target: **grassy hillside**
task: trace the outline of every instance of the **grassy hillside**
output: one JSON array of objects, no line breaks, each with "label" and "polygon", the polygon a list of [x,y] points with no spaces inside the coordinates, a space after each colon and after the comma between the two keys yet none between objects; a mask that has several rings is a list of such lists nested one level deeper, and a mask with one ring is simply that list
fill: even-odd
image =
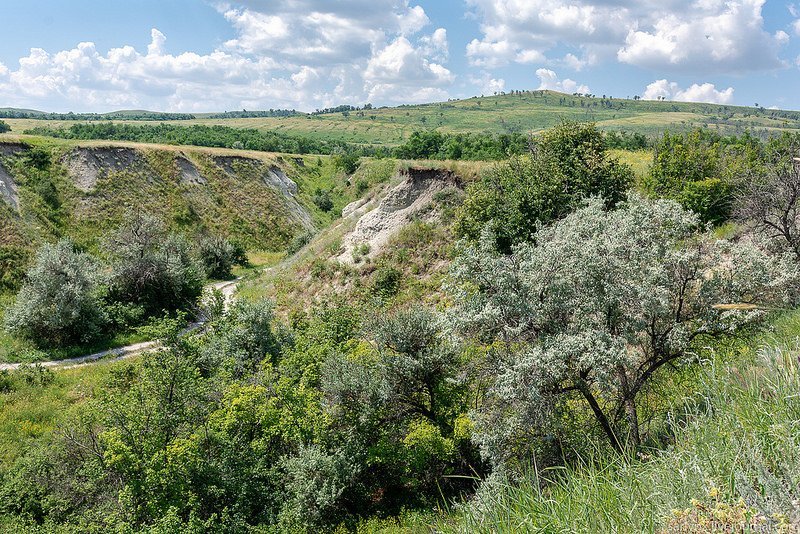
[{"label": "grassy hillside", "polygon": [[[434,128],[444,132],[477,132],[486,133],[535,132],[552,126],[564,119],[594,121],[603,129],[639,132],[652,137],[667,129],[684,130],[704,125],[724,134],[740,133],[749,129],[762,136],[785,130],[797,131],[800,127],[800,112],[749,107],[694,103],[645,101],[628,99],[573,96],[549,91],[534,91],[472,98],[445,102],[354,111],[346,113],[302,114],[286,117],[240,118],[198,118],[191,120],[165,121],[183,125],[200,124],[267,130],[325,140],[393,146],[401,143],[416,130]],[[44,121],[37,119],[6,119],[16,133],[39,126],[69,127],[76,121]]]},{"label": "grassy hillside", "polygon": [[[0,216],[3,222],[0,243],[11,246],[28,245],[66,235],[88,245],[117,224],[126,210],[138,208],[157,213],[174,229],[192,233],[205,232],[218,233],[245,241],[250,249],[282,250],[292,237],[311,227],[321,228],[329,224],[335,211],[324,212],[312,201],[317,190],[329,191],[339,208],[361,193],[326,157],[299,157],[258,152],[105,142],[75,142],[24,137],[5,136],[0,141],[0,164],[16,190],[16,206],[7,199],[0,203]],[[270,173],[278,173],[295,182],[297,189],[292,195],[269,181],[277,179]],[[46,153],[48,160],[40,170],[31,165],[30,153]]]}]

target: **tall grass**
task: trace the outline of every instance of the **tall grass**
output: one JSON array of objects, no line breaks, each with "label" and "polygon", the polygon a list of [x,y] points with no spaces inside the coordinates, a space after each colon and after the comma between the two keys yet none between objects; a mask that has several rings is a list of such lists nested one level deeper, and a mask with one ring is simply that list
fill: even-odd
[{"label": "tall grass", "polygon": [[800,313],[795,312],[777,321],[771,333],[760,336],[744,347],[719,349],[702,371],[699,386],[678,409],[668,415],[671,443],[662,449],[630,459],[601,457],[587,457],[566,467],[538,470],[534,466],[521,481],[486,487],[478,496],[455,513],[435,522],[435,530],[446,532],[800,532],[800,376],[797,369],[800,352]]}]

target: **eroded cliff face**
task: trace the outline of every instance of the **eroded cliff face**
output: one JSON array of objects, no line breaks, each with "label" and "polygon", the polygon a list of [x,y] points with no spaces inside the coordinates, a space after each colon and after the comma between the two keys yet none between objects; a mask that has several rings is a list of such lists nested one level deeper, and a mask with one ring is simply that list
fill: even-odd
[{"label": "eroded cliff face", "polygon": [[363,214],[364,205],[355,203],[346,207],[343,216],[360,216],[353,231],[344,237],[342,244],[344,250],[337,259],[343,263],[353,263],[353,251],[364,244],[368,245],[369,253],[375,254],[380,252],[392,235],[414,219],[435,217],[435,213],[427,210],[437,192],[453,187],[462,188],[461,180],[452,171],[444,170],[411,168],[403,172],[405,180],[388,192],[374,209]]},{"label": "eroded cliff face", "polygon": [[[315,228],[312,216],[297,198],[299,186],[289,177],[300,168],[295,164],[268,156],[222,155],[211,150],[126,146],[78,146],[54,152],[53,163],[48,171],[62,201],[62,213],[79,232],[99,233],[116,224],[126,210],[141,208],[156,213],[170,224],[191,232],[209,231],[240,239],[253,248],[281,249],[296,233]],[[31,147],[20,143],[0,143],[0,202],[10,206],[23,226],[38,224],[32,214],[36,197],[19,168]]]}]

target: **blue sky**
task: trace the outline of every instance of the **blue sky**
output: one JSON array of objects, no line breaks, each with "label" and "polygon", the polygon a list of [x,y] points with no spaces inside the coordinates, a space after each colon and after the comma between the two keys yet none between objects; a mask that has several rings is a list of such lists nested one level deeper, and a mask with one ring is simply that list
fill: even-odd
[{"label": "blue sky", "polygon": [[391,105],[442,100],[515,89],[551,89],[620,97],[635,96],[800,109],[800,4],[769,0],[459,0],[340,0],[239,0],[224,2],[197,0],[0,0],[3,44],[0,48],[0,106],[28,107],[54,111],[105,111],[134,108],[182,111],[285,108],[308,110],[342,104]]}]

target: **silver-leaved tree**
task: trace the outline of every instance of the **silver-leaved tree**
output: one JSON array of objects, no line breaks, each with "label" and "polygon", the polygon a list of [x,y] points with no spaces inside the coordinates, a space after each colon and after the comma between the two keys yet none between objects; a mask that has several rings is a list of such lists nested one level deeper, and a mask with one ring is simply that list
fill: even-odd
[{"label": "silver-leaved tree", "polygon": [[633,195],[615,211],[607,211],[600,200],[590,200],[570,216],[537,232],[536,242],[519,246],[509,255],[495,253],[488,230],[482,244],[463,247],[453,267],[449,289],[455,301],[450,313],[455,329],[490,348],[485,370],[491,384],[484,400],[474,415],[477,441],[484,455],[497,466],[526,456],[544,436],[553,434],[559,423],[581,408],[591,415],[616,450],[637,447],[641,439],[637,402],[657,373],[672,372],[692,362],[692,349],[705,336],[726,336],[763,315],[765,307],[786,302],[799,273],[792,261],[769,256],[751,244],[720,241],[705,233],[696,216],[671,201],[652,201]]}]

